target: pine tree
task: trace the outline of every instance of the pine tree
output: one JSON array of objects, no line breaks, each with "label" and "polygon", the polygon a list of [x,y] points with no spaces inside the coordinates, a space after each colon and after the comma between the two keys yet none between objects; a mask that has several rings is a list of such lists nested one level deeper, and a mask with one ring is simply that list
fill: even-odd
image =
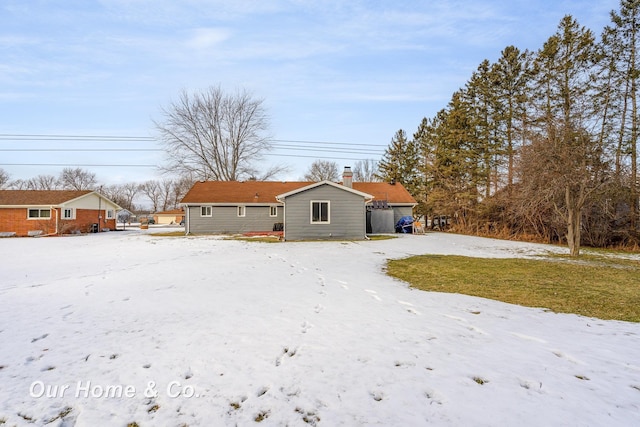
[{"label": "pine tree", "polygon": [[638,177],[638,126],[640,126],[638,115],[638,99],[640,87],[640,0],[620,0],[621,7],[619,12],[611,11],[612,26],[605,27],[603,35],[603,52],[612,83],[610,89],[620,102],[618,134],[616,156],[616,174],[620,177],[623,167],[624,158],[628,155],[630,165],[630,177],[629,181],[631,210],[630,217],[632,230],[635,230],[638,220],[640,192]]},{"label": "pine tree", "polygon": [[402,183],[406,188],[414,197],[419,196],[420,190],[419,167],[419,154],[416,143],[412,140],[408,140],[405,131],[401,129],[396,132],[384,154],[378,166],[378,172],[377,176],[383,181],[393,181]]}]

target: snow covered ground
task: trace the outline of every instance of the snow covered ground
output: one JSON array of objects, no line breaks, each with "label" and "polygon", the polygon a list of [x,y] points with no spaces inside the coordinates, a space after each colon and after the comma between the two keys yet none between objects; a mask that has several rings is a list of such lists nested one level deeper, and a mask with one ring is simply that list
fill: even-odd
[{"label": "snow covered ground", "polygon": [[383,273],[386,259],[428,253],[499,257],[525,256],[559,248],[438,233],[383,241],[262,244],[207,237],[171,238],[153,236],[138,230],[77,237],[0,239],[0,425],[100,426],[124,426],[135,421],[140,426],[280,425],[297,426],[421,426],[640,426],[640,324],[610,321],[553,313],[473,297],[417,291]]}]

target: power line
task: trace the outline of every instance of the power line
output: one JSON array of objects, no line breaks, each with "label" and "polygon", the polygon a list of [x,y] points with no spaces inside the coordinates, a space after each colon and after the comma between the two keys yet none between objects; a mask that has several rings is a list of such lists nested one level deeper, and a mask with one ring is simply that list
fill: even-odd
[{"label": "power line", "polygon": [[[58,141],[71,140],[68,142],[114,142],[118,141],[123,142],[158,142],[156,138],[149,136],[106,135],[89,135],[67,134],[10,134],[0,134],[0,141]],[[358,146],[369,147],[374,149],[378,147],[383,148],[387,148],[384,145],[359,143],[319,141],[305,140],[273,139],[269,139],[268,142],[281,143],[308,144],[325,145],[337,145],[345,147],[352,146]]]},{"label": "power line", "polygon": [[22,149],[24,148],[16,149],[4,149],[0,148],[0,152],[158,152],[165,151],[161,149],[139,148],[95,148],[91,149],[75,148],[40,148]]},{"label": "power line", "polygon": [[382,147],[386,148],[387,147],[382,145],[376,144],[370,144],[354,143],[332,142],[315,141],[297,140],[285,140],[273,139],[269,141],[276,142],[293,143],[314,144],[337,145],[363,146],[372,147]]},{"label": "power line", "polygon": [[153,168],[158,167],[157,165],[141,164],[73,164],[51,163],[0,163],[0,166],[47,166],[70,167],[148,167]]},{"label": "power line", "polygon": [[97,135],[66,135],[44,134],[0,134],[0,140],[15,140],[22,141],[26,140],[31,141],[54,141],[70,139],[74,140],[87,141],[133,141],[148,142],[156,141],[154,137],[134,136],[119,136]]},{"label": "power line", "polygon": [[353,161],[368,160],[372,160],[369,158],[350,158],[336,157],[332,156],[330,157],[314,156],[306,155],[286,154],[282,154],[269,153],[263,155],[266,156],[288,157],[305,158],[323,159],[334,160],[348,160]]}]

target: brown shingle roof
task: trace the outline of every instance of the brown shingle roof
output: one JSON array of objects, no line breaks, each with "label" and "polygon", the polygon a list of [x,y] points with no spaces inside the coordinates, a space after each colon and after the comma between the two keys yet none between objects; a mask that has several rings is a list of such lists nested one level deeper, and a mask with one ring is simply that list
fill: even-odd
[{"label": "brown shingle roof", "polygon": [[[264,181],[246,181],[242,182],[232,181],[207,181],[203,182],[196,182],[180,203],[189,204],[216,203],[243,204],[260,203],[277,203],[276,196],[313,184],[312,182],[286,182]],[[415,200],[401,184],[392,185],[388,183],[372,182],[353,182],[353,189],[365,193],[373,195],[376,200],[386,200],[390,203],[401,204],[416,204]]]},{"label": "brown shingle roof", "polygon": [[57,205],[93,192],[88,190],[83,191],[65,190],[0,190],[0,205],[10,206],[13,205],[22,206],[31,205],[35,206],[44,205]]},{"label": "brown shingle roof", "polygon": [[172,210],[163,211],[159,212],[156,212],[155,215],[180,215],[184,214],[184,210],[182,209],[174,209]]},{"label": "brown shingle roof", "polygon": [[398,183],[394,184],[383,182],[353,182],[353,188],[356,190],[373,195],[375,200],[386,200],[392,204],[416,204],[416,201],[405,188],[403,185]]},{"label": "brown shingle roof", "polygon": [[276,196],[305,186],[311,184],[310,182],[281,182],[259,181],[246,181],[242,182],[234,181],[206,181],[204,182],[196,182],[182,200],[184,204],[213,203],[248,204],[253,203],[277,203]]}]

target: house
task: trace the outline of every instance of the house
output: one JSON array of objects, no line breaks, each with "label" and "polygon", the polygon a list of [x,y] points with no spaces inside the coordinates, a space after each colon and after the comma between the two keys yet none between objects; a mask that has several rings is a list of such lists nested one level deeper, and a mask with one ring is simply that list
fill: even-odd
[{"label": "house", "polygon": [[324,239],[364,239],[366,235],[366,203],[373,201],[373,195],[356,190],[349,186],[338,184],[328,181],[321,181],[279,195],[275,198],[284,205],[284,240]]},{"label": "house", "polygon": [[165,224],[163,225],[172,224],[180,224],[184,219],[184,210],[180,209],[171,210],[158,212],[153,215],[153,218],[156,224]]},{"label": "house", "polygon": [[106,229],[115,229],[116,223],[115,218],[117,210],[121,209],[118,205],[95,191],[55,190],[0,190],[0,232],[7,235],[25,236],[34,235],[50,235],[81,232],[99,231]]},{"label": "house", "polygon": [[[352,172],[346,167],[341,184],[327,181],[314,182],[226,181],[197,181],[179,204],[185,209],[185,233],[237,234],[283,230],[285,240],[346,238],[350,239],[365,238],[365,233],[375,227],[375,232],[394,232],[395,221],[404,216],[411,215],[416,201],[400,183],[366,182],[352,182]],[[380,227],[379,217],[387,221]]]}]

